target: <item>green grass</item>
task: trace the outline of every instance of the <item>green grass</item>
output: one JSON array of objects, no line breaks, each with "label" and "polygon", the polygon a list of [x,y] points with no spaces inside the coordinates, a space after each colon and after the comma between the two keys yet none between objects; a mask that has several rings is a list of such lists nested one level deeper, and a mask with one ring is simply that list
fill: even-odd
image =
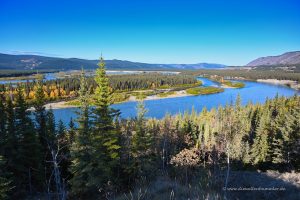
[{"label": "green grass", "polygon": [[186,90],[187,93],[193,95],[200,95],[211,94],[223,92],[224,90],[223,88],[209,87],[198,87],[196,88],[190,88]]},{"label": "green grass", "polygon": [[157,94],[158,97],[167,97],[167,96],[175,94],[175,92],[173,91],[167,91],[169,92],[165,92]]},{"label": "green grass", "polygon": [[114,103],[118,103],[126,101],[129,99],[130,95],[126,93],[114,93],[112,97],[113,104]]},{"label": "green grass", "polygon": [[190,84],[179,84],[171,86],[169,85],[164,85],[157,88],[158,89],[184,89],[194,87],[201,86],[202,84],[202,82],[198,80],[196,83]]},{"label": "green grass", "polygon": [[241,82],[235,82],[229,81],[225,81],[221,83],[223,84],[230,87],[237,88],[241,88],[245,87],[245,84]]},{"label": "green grass", "polygon": [[140,100],[144,99],[148,96],[156,95],[158,93],[154,91],[146,91],[144,92],[134,92],[128,93],[136,97],[136,99]]}]

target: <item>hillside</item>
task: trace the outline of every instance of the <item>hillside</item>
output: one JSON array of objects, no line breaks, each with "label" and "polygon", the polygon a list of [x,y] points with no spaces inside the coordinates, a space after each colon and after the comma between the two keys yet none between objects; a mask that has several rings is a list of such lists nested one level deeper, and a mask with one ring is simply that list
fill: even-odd
[{"label": "hillside", "polygon": [[260,57],[260,58],[254,60],[247,64],[247,66],[253,66],[272,65],[287,65],[300,64],[300,51],[296,51],[292,52],[288,52],[281,55],[275,56]]},{"label": "hillside", "polygon": [[[95,69],[97,66],[98,60],[92,60],[73,58],[63,58],[49,57],[34,55],[17,55],[1,54],[0,52],[0,70],[72,70],[84,68],[87,69]],[[205,63],[191,64],[152,64],[136,62],[127,61],[114,59],[115,60],[105,60],[107,69],[112,70],[116,69],[121,70],[164,70],[193,69],[203,69],[224,68],[226,65]]]}]

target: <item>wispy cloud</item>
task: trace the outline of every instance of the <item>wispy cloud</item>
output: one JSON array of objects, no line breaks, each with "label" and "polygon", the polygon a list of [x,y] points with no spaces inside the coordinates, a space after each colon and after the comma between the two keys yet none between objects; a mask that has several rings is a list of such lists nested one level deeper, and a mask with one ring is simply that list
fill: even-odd
[{"label": "wispy cloud", "polygon": [[49,56],[62,57],[62,55],[56,54],[46,53],[42,52],[26,51],[14,50],[11,50],[3,52],[4,53],[16,55],[36,55],[45,56]]}]

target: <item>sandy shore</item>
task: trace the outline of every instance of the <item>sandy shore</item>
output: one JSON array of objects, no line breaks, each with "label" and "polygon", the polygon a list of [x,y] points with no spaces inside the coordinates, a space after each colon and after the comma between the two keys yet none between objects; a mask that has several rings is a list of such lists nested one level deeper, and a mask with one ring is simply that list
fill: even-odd
[{"label": "sandy shore", "polygon": [[222,83],[220,87],[223,88],[237,88],[235,87],[228,86],[224,84],[223,84]]},{"label": "sandy shore", "polygon": [[161,97],[157,95],[149,96],[148,96],[143,100],[155,100],[169,98],[175,98],[180,97],[191,96],[190,94],[186,94],[188,93],[184,90],[179,90],[181,91],[175,91],[175,93],[167,96],[165,97]]},{"label": "sandy shore", "polygon": [[69,102],[65,101],[61,101],[59,102],[55,102],[46,104],[45,107],[46,109],[50,109],[50,108],[54,109],[69,108],[74,107],[78,107],[78,106],[66,104]]},{"label": "sandy shore", "polygon": [[300,84],[296,81],[289,80],[285,80],[269,79],[257,79],[257,82],[261,82],[274,84],[283,85],[287,85],[294,89],[300,90]]},{"label": "sandy shore", "polygon": [[[59,109],[66,108],[79,107],[74,105],[70,105],[66,104],[69,102],[65,101],[59,101],[61,102],[56,102],[45,104],[45,108],[48,109],[52,108],[53,109]],[[34,109],[34,107],[29,108],[31,109],[27,109],[33,111]]]},{"label": "sandy shore", "polygon": [[[142,100],[155,100],[169,98],[175,98],[179,97],[192,96],[189,94],[187,94],[185,90],[181,90],[179,91],[175,91],[175,93],[167,96],[165,97],[161,97],[157,95],[154,95],[148,96],[144,99]],[[130,101],[138,101],[135,96],[129,96],[131,97],[127,100]]]},{"label": "sandy shore", "polygon": [[[192,96],[189,94],[187,94],[185,90],[180,90],[182,91],[177,91],[173,94],[165,97],[161,97],[157,95],[148,96],[143,100],[155,100],[169,98],[175,98],[179,97]],[[70,108],[79,107],[75,105],[69,105],[67,101],[61,101],[59,102],[55,102],[46,104],[45,107],[47,109],[51,109],[49,108],[55,109]],[[138,101],[135,96],[132,96],[132,94],[128,100],[129,101]],[[34,110],[34,108],[33,107],[28,110]]]}]

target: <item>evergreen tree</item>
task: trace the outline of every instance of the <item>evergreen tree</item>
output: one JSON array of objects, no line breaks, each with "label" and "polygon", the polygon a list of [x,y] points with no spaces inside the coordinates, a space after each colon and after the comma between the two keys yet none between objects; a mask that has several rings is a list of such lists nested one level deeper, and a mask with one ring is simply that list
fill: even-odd
[{"label": "evergreen tree", "polygon": [[90,182],[88,186],[87,184],[90,178],[90,165],[93,159],[92,155],[91,132],[89,104],[90,93],[87,84],[87,82],[84,71],[82,71],[80,82],[79,96],[80,106],[80,110],[77,114],[79,115],[77,120],[78,124],[78,128],[74,138],[74,142],[72,143],[71,150],[71,161],[72,159],[71,171],[73,176],[70,182],[72,186],[72,193],[77,196],[82,196],[87,195],[91,189]]},{"label": "evergreen tree", "polygon": [[145,115],[147,111],[143,102],[144,101],[140,101],[137,105],[137,115],[135,129],[135,134],[133,135],[132,144],[132,152],[134,160],[134,166],[135,166],[134,170],[136,175],[141,176],[147,176],[151,165],[151,161],[152,159],[151,154],[152,138],[148,131],[146,129],[146,122]]},{"label": "evergreen tree", "polygon": [[[37,83],[37,87],[35,93],[35,97],[34,106],[35,110],[36,128],[39,135],[39,139],[43,148],[48,148],[45,146],[47,146],[45,141],[46,133],[46,112],[44,104],[45,104],[45,97],[43,89],[43,85],[42,81],[40,81]],[[42,152],[45,153],[45,150]]]},{"label": "evergreen tree", "polygon": [[57,152],[58,146],[56,134],[56,127],[54,114],[52,108],[50,108],[46,113],[46,125],[45,136],[43,140],[45,141],[45,153],[43,158],[45,163],[44,170],[45,178],[47,182],[47,188],[50,188],[51,191],[53,185],[51,181],[53,178],[54,166],[54,159],[53,152]]},{"label": "evergreen tree", "polygon": [[269,151],[270,151],[269,140],[269,133],[267,128],[268,126],[268,118],[269,116],[266,110],[265,114],[264,112],[261,118],[260,117],[259,125],[256,131],[256,134],[253,145],[252,146],[251,154],[253,159],[253,163],[256,164],[262,163],[268,161]]},{"label": "evergreen tree", "polygon": [[41,177],[42,177],[40,165],[41,156],[40,155],[40,147],[37,135],[30,117],[30,112],[27,110],[28,108],[23,95],[23,88],[19,87],[17,91],[15,114],[16,122],[16,134],[18,138],[20,145],[18,149],[18,169],[19,181],[22,185],[22,187],[27,186],[26,190],[32,193],[34,189],[40,189],[41,185]]},{"label": "evergreen tree", "polygon": [[61,177],[65,180],[69,179],[71,175],[69,170],[71,163],[70,154],[70,150],[71,144],[69,138],[67,134],[67,131],[65,126],[61,120],[59,120],[58,125],[57,132],[56,134],[58,138],[58,149],[57,147],[58,154],[60,171]]},{"label": "evergreen tree", "polygon": [[7,104],[5,111],[5,114],[7,119],[6,130],[5,143],[3,147],[4,154],[3,154],[7,161],[8,167],[10,171],[14,171],[16,167],[15,167],[17,159],[17,155],[18,155],[17,149],[19,148],[17,134],[16,136],[15,123],[15,114],[13,104],[11,100],[9,99],[8,99],[6,104]]},{"label": "evergreen tree", "polygon": [[105,187],[105,184],[109,181],[115,181],[114,179],[118,177],[116,174],[118,170],[120,154],[119,155],[120,143],[119,138],[119,133],[116,129],[114,123],[114,118],[119,115],[119,111],[114,109],[110,108],[112,94],[110,90],[108,79],[105,69],[105,65],[102,56],[98,65],[99,67],[96,71],[95,81],[97,85],[95,92],[94,101],[95,107],[93,111],[93,127],[91,141],[93,152],[93,163],[91,163],[92,168],[90,174],[91,178],[89,181],[91,184],[91,186],[100,189],[97,187]]},{"label": "evergreen tree", "polygon": [[45,139],[48,150],[49,150],[49,146],[54,149],[57,143],[56,139],[56,130],[55,117],[52,108],[51,108],[47,111],[46,116],[46,124]]},{"label": "evergreen tree", "polygon": [[7,141],[6,142],[7,137],[6,130],[6,123],[5,106],[3,100],[4,102],[4,100],[0,94],[0,114],[1,112],[0,117],[0,154],[2,154],[3,156],[4,150],[4,146]]},{"label": "evergreen tree", "polygon": [[5,164],[4,160],[2,156],[0,156],[0,199],[3,200],[9,199],[9,192],[11,192],[12,188],[12,180],[10,180],[9,175],[5,166]]},{"label": "evergreen tree", "polygon": [[68,126],[69,124],[68,135],[68,139],[70,143],[70,145],[72,145],[74,141],[75,137],[75,124],[73,120],[73,118],[71,118],[69,123]]}]

